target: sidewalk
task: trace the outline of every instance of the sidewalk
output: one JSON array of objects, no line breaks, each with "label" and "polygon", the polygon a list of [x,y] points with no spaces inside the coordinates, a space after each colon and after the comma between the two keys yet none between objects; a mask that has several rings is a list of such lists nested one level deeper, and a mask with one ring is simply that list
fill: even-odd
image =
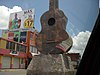
[{"label": "sidewalk", "polygon": [[1,69],[0,71],[0,75],[26,75],[26,69]]}]

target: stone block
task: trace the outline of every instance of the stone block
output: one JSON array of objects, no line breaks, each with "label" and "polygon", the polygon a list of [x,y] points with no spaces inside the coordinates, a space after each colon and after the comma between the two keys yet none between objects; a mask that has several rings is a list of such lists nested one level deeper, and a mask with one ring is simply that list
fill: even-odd
[{"label": "stone block", "polygon": [[70,61],[69,63],[69,58],[68,57],[61,54],[49,54],[47,55],[41,54],[37,56],[34,56],[27,69],[27,75],[74,75],[74,69],[75,68],[71,67]]}]

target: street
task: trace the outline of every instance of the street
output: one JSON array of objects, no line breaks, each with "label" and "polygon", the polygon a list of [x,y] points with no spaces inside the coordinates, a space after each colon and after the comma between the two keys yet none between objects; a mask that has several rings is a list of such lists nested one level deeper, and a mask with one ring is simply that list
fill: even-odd
[{"label": "street", "polygon": [[2,69],[4,70],[0,70],[0,75],[26,75],[26,70],[24,69]]}]

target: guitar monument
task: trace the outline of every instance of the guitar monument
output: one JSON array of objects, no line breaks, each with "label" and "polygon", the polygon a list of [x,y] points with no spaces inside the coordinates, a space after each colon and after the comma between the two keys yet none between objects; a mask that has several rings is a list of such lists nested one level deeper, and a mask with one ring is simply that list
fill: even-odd
[{"label": "guitar monument", "polygon": [[73,75],[73,70],[74,70],[70,62],[71,61],[69,57],[67,56],[66,55],[66,54],[70,49],[71,48],[73,43],[72,39],[68,34],[66,31],[66,27],[68,19],[65,15],[63,11],[59,9],[59,7],[58,0],[49,0],[49,10],[42,15],[40,19],[42,28],[40,32],[37,36],[36,41],[36,45],[37,49],[40,53],[40,55],[34,56],[27,69],[27,75]]}]

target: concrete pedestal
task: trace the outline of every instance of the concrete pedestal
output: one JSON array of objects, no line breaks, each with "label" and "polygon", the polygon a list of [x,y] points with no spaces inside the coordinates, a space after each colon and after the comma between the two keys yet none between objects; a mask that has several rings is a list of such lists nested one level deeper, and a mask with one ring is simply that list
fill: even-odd
[{"label": "concrete pedestal", "polygon": [[74,71],[73,67],[72,67],[70,62],[70,58],[64,55],[60,54],[51,54],[47,55],[41,54],[42,55],[34,56],[31,62],[30,63],[30,64],[27,69],[27,75],[74,75]]}]

